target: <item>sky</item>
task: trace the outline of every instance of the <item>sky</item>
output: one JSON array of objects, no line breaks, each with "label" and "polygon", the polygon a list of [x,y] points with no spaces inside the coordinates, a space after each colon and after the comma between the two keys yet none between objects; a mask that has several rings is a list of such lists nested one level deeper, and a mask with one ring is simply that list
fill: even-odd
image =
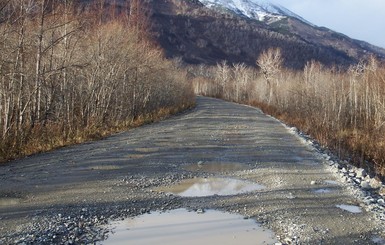
[{"label": "sky", "polygon": [[352,38],[365,41],[378,46],[385,48],[385,0],[271,0],[271,2],[277,3],[299,15],[308,21],[318,26],[323,26],[333,30],[347,35]]}]

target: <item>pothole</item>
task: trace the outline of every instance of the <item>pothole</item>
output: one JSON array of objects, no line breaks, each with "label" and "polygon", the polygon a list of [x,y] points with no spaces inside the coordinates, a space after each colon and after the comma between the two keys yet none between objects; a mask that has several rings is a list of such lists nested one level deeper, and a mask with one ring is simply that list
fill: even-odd
[{"label": "pothole", "polygon": [[336,190],[332,188],[321,188],[317,189],[312,189],[312,192],[316,194],[326,194],[335,192]]},{"label": "pothole", "polygon": [[92,165],[94,166],[78,167],[75,169],[78,171],[83,171],[98,170],[102,171],[103,169],[103,171],[112,170],[118,170],[122,168],[116,165]]},{"label": "pothole", "polygon": [[362,211],[362,210],[359,206],[351,205],[347,205],[343,204],[341,205],[336,205],[336,207],[337,207],[344,210],[349,212],[352,213],[361,213]]},{"label": "pothole", "polygon": [[227,178],[197,178],[191,179],[184,180],[178,184],[173,186],[167,187],[161,187],[157,190],[172,193],[184,197],[199,197],[217,195],[223,196],[228,195],[234,195],[264,189],[264,186],[252,182],[235,179]]},{"label": "pothole", "polygon": [[336,181],[332,180],[325,180],[324,182],[325,184],[334,185],[338,185],[340,184]]},{"label": "pothole", "polygon": [[184,244],[188,245],[205,244],[215,244],[228,245],[233,244],[254,245],[273,244],[277,241],[273,232],[269,230],[262,228],[258,223],[251,219],[245,219],[241,216],[236,214],[231,214],[213,210],[209,210],[203,213],[191,212],[184,209],[178,209],[163,213],[158,212],[147,214],[117,222],[113,222],[110,226],[112,230],[105,241],[97,244],[112,244],[116,245],[129,243],[138,245],[145,244],[160,244],[175,245]]},{"label": "pothole", "polygon": [[221,172],[233,172],[238,171],[251,169],[251,167],[245,164],[235,163],[226,162],[222,162],[206,163],[199,162],[196,164],[187,165],[184,169],[190,171],[198,171],[214,173]]}]

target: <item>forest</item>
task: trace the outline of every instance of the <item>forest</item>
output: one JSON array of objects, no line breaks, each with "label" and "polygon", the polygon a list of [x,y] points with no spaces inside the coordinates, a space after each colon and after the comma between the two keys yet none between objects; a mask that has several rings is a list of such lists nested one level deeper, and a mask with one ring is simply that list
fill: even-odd
[{"label": "forest", "polygon": [[63,0],[8,0],[0,2],[0,160],[4,161],[63,146],[88,140],[99,139],[105,135],[159,119],[170,114],[194,106],[194,96],[192,87],[187,78],[187,72],[181,68],[179,63],[165,59],[162,51],[152,40],[148,31],[149,20],[140,1],[132,1],[131,6],[124,11],[105,5],[103,1],[95,1],[91,4],[81,5],[79,1]]}]

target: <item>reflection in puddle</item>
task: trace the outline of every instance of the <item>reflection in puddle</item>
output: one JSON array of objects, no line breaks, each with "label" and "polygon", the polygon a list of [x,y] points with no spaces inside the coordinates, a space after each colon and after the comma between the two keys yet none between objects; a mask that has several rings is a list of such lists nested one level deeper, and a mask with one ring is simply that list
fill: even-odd
[{"label": "reflection in puddle", "polygon": [[362,211],[360,207],[353,205],[347,205],[343,204],[341,205],[337,205],[335,206],[341,209],[345,210],[352,213],[361,213]]},{"label": "reflection in puddle", "polygon": [[202,214],[194,212],[189,212],[183,208],[165,213],[158,213],[145,214],[132,219],[125,219],[127,220],[112,223],[113,232],[109,236],[102,244],[112,244],[116,245],[123,244],[133,244],[137,245],[144,244],[159,244],[176,245],[183,244],[187,245],[206,244],[219,244],[223,245],[238,244],[248,245],[263,244],[273,244],[277,242],[272,231],[263,229],[254,220],[248,219],[244,219],[240,215],[224,213],[219,211],[209,210]]},{"label": "reflection in puddle", "polygon": [[232,195],[254,191],[264,189],[265,187],[261,185],[251,182],[234,179],[220,178],[198,178],[194,179],[189,179],[183,181],[177,185],[169,187],[164,187],[159,190],[169,192],[180,196],[187,197],[198,197],[216,195]]},{"label": "reflection in puddle", "polygon": [[331,185],[338,185],[340,184],[336,181],[332,180],[325,180],[324,183]]},{"label": "reflection in puddle", "polygon": [[251,168],[248,165],[236,163],[222,163],[224,162],[218,163],[200,163],[196,164],[192,164],[185,167],[184,169],[190,171],[200,171],[213,173],[222,172],[232,172],[236,171],[247,170]]},{"label": "reflection in puddle", "polygon": [[385,243],[385,239],[382,238],[378,236],[376,236],[371,239],[375,244],[377,244],[384,245]]},{"label": "reflection in puddle", "polygon": [[9,206],[15,205],[20,203],[21,199],[19,198],[4,197],[0,197],[0,207]]},{"label": "reflection in puddle", "polygon": [[318,189],[313,189],[312,192],[316,194],[325,194],[334,192],[337,190],[330,188],[322,188]]}]

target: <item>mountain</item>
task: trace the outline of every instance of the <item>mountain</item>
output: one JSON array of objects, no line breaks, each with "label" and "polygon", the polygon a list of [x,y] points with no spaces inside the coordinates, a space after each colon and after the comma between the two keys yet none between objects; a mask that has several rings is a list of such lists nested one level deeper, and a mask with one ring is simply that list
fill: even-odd
[{"label": "mountain", "polygon": [[311,25],[311,23],[306,21],[306,20],[282,6],[273,4],[269,1],[265,0],[206,0],[200,0],[201,3],[210,8],[216,9],[220,11],[229,10],[237,14],[242,15],[248,18],[255,19],[260,21],[264,21],[268,23],[273,23],[277,21],[281,20],[287,17],[291,17],[296,18]]},{"label": "mountain", "polygon": [[[230,63],[244,63],[255,66],[255,62],[259,55],[268,48],[275,47],[281,48],[286,66],[293,69],[301,69],[309,60],[316,60],[327,66],[339,66],[346,67],[372,55],[376,56],[378,59],[385,60],[385,50],[362,41],[355,40],[347,36],[324,27],[315,26],[296,14],[282,6],[272,4],[265,0],[145,0],[151,23],[151,30],[155,39],[164,50],[167,57],[172,58],[180,57],[185,62],[191,64],[202,64],[213,65],[224,60]],[[115,0],[113,1],[105,1],[106,4],[113,2],[121,7],[126,6],[125,0]]]},{"label": "mountain", "polygon": [[365,57],[369,53],[376,55],[382,60],[385,56],[385,50],[383,49],[362,41],[352,39],[343,34],[335,32],[324,27],[317,27],[300,16],[280,5],[273,4],[268,0],[200,0],[201,3],[210,8],[225,11],[230,11],[235,14],[244,16],[247,18],[254,19],[258,21],[262,21],[271,26],[275,23],[278,28],[277,31],[284,31],[289,32],[303,38],[305,40],[317,44],[319,43],[323,45],[332,47],[345,52],[353,58]]}]

